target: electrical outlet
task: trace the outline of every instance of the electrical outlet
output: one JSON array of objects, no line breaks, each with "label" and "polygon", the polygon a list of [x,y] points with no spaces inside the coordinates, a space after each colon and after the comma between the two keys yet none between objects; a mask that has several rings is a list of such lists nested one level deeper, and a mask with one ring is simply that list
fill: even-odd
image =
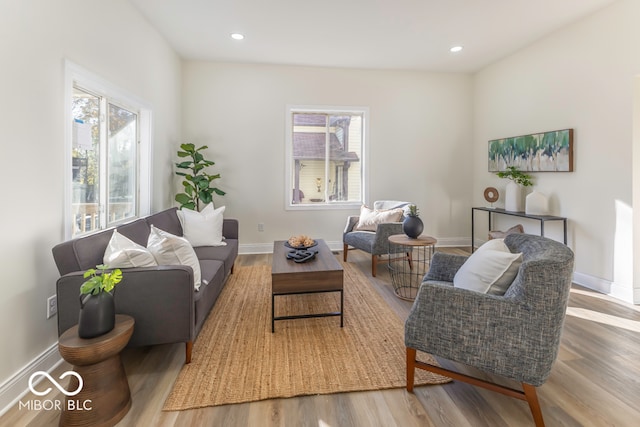
[{"label": "electrical outlet", "polygon": [[258,232],[263,232],[264,230],[264,223],[258,223]]},{"label": "electrical outlet", "polygon": [[51,295],[47,300],[47,319],[48,319],[52,317],[57,314],[57,295]]}]

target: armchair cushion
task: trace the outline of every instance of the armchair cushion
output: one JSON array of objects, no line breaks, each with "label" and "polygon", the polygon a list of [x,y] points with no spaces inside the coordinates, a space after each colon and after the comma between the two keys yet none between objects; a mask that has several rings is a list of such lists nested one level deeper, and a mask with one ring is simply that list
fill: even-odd
[{"label": "armchair cushion", "polygon": [[364,205],[362,205],[360,213],[359,220],[354,229],[356,231],[376,231],[379,224],[386,223],[398,222],[402,219],[404,212],[402,208],[398,208],[386,210],[371,209]]},{"label": "armchair cushion", "polygon": [[511,284],[516,276],[522,260],[522,253],[511,253],[508,248],[504,243],[503,239],[495,239],[487,242],[479,248],[468,258],[456,273],[453,280],[454,286],[479,292],[497,295],[503,295]]}]

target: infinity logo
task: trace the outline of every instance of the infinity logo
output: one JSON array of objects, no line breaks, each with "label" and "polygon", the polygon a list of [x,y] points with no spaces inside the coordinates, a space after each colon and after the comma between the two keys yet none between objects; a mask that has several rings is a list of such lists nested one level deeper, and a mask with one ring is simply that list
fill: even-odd
[{"label": "infinity logo", "polygon": [[70,375],[76,377],[79,383],[77,390],[70,392],[66,390],[55,380],[46,372],[42,371],[36,371],[30,376],[29,381],[29,388],[31,392],[38,396],[43,396],[49,393],[52,390],[51,386],[42,392],[35,390],[34,385],[34,378],[38,376],[42,377],[46,377],[56,388],[66,396],[75,396],[82,390],[83,386],[83,379],[77,372],[73,371],[67,371],[58,378],[61,380]]}]

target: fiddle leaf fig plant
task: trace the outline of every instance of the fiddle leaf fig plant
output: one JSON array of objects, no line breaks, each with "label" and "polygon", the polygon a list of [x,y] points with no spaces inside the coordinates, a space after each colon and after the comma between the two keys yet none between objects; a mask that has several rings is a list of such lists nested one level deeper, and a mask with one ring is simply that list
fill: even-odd
[{"label": "fiddle leaf fig plant", "polygon": [[517,184],[521,185],[525,187],[533,185],[532,176],[524,173],[514,166],[510,166],[504,171],[497,172],[497,176],[501,178],[505,178],[509,179],[513,181]]},{"label": "fiddle leaf fig plant", "polygon": [[176,174],[185,178],[182,183],[185,191],[176,195],[175,200],[180,204],[180,208],[186,208],[199,211],[201,201],[204,206],[212,202],[214,193],[222,196],[226,194],[224,191],[212,186],[212,182],[220,177],[220,174],[211,175],[205,171],[206,167],[214,166],[215,162],[205,159],[201,151],[208,148],[208,146],[202,146],[196,149],[194,144],[188,143],[179,145],[181,149],[177,153],[178,157],[190,159],[175,164],[177,168],[187,170],[187,172],[176,171]]},{"label": "fiddle leaf fig plant", "polygon": [[91,294],[96,295],[103,291],[107,292],[111,292],[118,283],[122,280],[123,274],[121,270],[117,268],[109,272],[106,271],[110,268],[106,265],[100,264],[102,265],[97,265],[95,269],[90,269],[85,272],[83,276],[87,280],[80,286],[80,294]]}]

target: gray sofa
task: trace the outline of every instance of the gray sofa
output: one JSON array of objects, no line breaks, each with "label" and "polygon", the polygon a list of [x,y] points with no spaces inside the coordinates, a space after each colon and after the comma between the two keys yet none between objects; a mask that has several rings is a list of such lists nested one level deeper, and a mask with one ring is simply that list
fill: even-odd
[{"label": "gray sofa", "polygon": [[[194,277],[192,268],[184,265],[179,265],[132,268],[123,269],[123,281],[116,286],[114,294],[116,312],[132,316],[136,322],[129,346],[142,346],[181,342],[186,342],[186,363],[190,363],[192,345],[231,273],[238,253],[238,221],[234,219],[224,219],[223,230],[226,246],[207,246],[194,248],[200,264],[203,283],[198,291],[194,291]],[[78,323],[79,309],[79,288],[84,281],[83,272],[102,263],[103,255],[113,233],[112,229],[61,243],[53,248],[53,255],[61,277],[57,280],[58,335]],[[183,232],[175,207],[118,227],[118,232],[139,244],[146,246],[151,225],[181,237]]]}]

